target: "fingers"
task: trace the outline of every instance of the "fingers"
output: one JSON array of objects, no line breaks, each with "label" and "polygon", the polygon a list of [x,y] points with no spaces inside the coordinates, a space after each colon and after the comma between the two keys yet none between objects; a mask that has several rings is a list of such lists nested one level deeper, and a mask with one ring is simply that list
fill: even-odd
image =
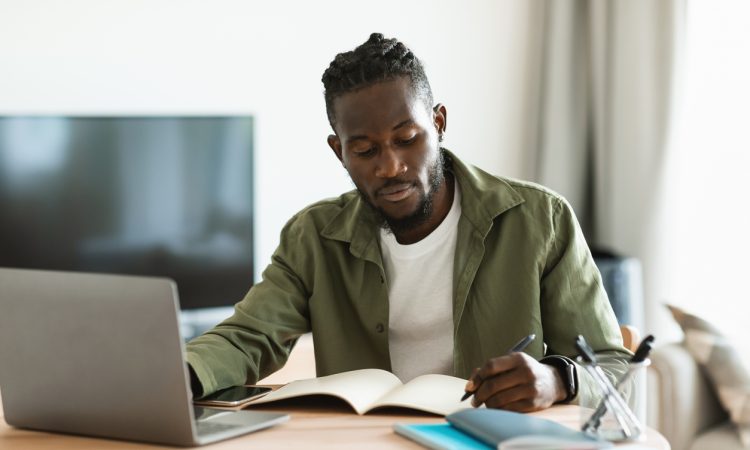
[{"label": "fingers", "polygon": [[[524,385],[530,382],[529,372],[523,368],[517,368],[485,379],[474,393],[474,397],[471,404],[478,406],[486,402],[491,398],[501,392],[507,391],[518,386]],[[512,398],[507,401],[517,400]]]},{"label": "fingers", "polygon": [[491,359],[482,367],[476,368],[473,370],[469,378],[465,387],[465,391],[470,392],[476,391],[483,383],[485,379],[490,378],[504,371],[509,370],[517,364],[511,360],[516,354],[512,354]]},{"label": "fingers", "polygon": [[534,359],[523,353],[515,353],[490,359],[486,364],[477,370],[475,369],[470,380],[467,384],[467,391],[475,390],[472,402],[474,406],[480,405],[497,392],[521,384],[528,383],[528,380],[533,377],[527,358]]},{"label": "fingers", "polygon": [[465,392],[472,392],[476,390],[482,382],[482,378],[478,374],[481,368],[475,368],[472,372],[469,378],[465,387]]},{"label": "fingers", "polygon": [[525,384],[512,387],[512,388],[496,393],[484,402],[488,408],[502,409],[519,412],[531,412],[539,409],[536,404],[535,400],[536,396],[533,384]]},{"label": "fingers", "polygon": [[486,379],[506,371],[509,371],[516,367],[525,363],[525,358],[532,358],[529,356],[521,352],[515,353],[490,359],[478,370],[477,375],[482,379]]},{"label": "fingers", "polygon": [[550,368],[539,363],[531,357],[523,353],[513,353],[513,354],[491,359],[482,367],[473,371],[467,386],[467,390],[471,391],[471,385],[475,389],[472,403],[475,407],[483,404],[491,408],[498,408],[522,412],[534,411],[550,406],[555,402],[554,389],[549,388],[555,380],[548,373]]}]

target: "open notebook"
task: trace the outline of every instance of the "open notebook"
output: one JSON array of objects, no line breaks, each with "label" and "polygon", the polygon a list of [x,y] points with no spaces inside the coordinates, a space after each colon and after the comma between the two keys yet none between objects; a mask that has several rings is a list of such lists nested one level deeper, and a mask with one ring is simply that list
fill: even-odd
[{"label": "open notebook", "polygon": [[248,406],[267,403],[279,400],[311,395],[330,395],[344,400],[360,415],[380,407],[404,407],[440,415],[447,415],[464,408],[471,407],[470,400],[460,402],[467,380],[445,375],[423,375],[404,384],[392,373],[379,369],[361,369],[323,377],[293,381],[277,390],[249,403]]}]

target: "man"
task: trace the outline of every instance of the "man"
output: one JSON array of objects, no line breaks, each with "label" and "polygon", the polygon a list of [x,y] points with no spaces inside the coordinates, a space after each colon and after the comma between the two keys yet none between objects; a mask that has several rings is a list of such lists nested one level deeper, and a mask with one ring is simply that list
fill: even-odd
[{"label": "man", "polygon": [[[519,411],[534,411],[562,401],[593,405],[597,390],[593,381],[568,358],[575,355],[574,338],[581,333],[601,356],[610,356],[604,365],[609,377],[619,376],[625,369],[629,352],[623,348],[620,333],[597,271],[571,209],[561,197],[537,185],[494,177],[461,161],[440,145],[447,123],[447,109],[442,103],[434,106],[431,90],[420,61],[401,43],[376,33],[354,51],[338,54],[323,75],[327,113],[334,132],[327,141],[358,189],[304,208],[284,226],[280,243],[260,281],[236,307],[234,316],[188,344],[187,354],[195,389],[205,393],[228,386],[254,382],[282,367],[298,336],[312,330],[318,376],[370,367],[389,369],[405,381],[424,373],[442,373],[470,379],[466,389],[474,393],[473,404]],[[506,354],[516,341],[532,332],[538,338],[522,353]]]}]

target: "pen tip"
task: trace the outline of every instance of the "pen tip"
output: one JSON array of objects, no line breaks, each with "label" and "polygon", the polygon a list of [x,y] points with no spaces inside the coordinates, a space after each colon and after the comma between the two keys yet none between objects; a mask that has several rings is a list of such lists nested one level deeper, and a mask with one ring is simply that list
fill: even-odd
[{"label": "pen tip", "polygon": [[469,398],[473,393],[471,392],[465,392],[461,399],[462,402]]}]

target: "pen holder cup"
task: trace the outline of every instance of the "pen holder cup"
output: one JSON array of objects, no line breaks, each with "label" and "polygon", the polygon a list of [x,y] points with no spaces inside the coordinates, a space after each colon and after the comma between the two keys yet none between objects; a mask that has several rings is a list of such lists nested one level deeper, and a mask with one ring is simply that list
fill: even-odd
[{"label": "pen holder cup", "polygon": [[646,429],[633,412],[627,400],[633,393],[633,379],[651,363],[649,359],[636,363],[629,363],[627,372],[613,385],[602,370],[602,366],[606,366],[606,359],[602,358],[595,364],[586,363],[579,358],[578,362],[594,380],[599,392],[598,403],[594,405],[594,409],[582,408],[581,421],[581,430],[585,433],[597,438],[614,442],[638,440]]}]

